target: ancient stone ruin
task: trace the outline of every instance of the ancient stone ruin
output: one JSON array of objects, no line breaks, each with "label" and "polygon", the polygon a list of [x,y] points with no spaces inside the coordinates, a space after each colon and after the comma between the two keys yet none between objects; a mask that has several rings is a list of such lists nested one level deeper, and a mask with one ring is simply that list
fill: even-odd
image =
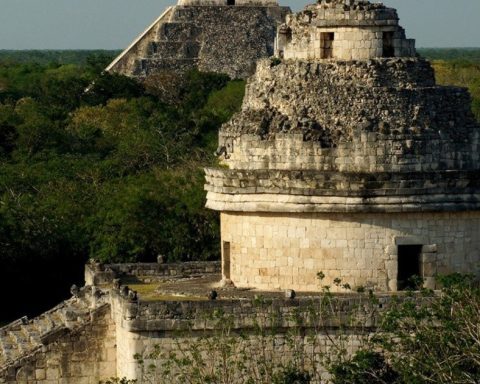
[{"label": "ancient stone ruin", "polygon": [[181,72],[196,68],[201,71],[223,73],[233,78],[245,78],[255,72],[255,64],[258,59],[273,55],[277,26],[283,22],[290,11],[288,7],[279,7],[277,0],[179,0],[178,5],[170,7],[109,65],[107,71],[140,78],[144,78],[165,71]]},{"label": "ancient stone ruin", "polygon": [[413,40],[406,39],[394,9],[360,0],[322,0],[297,14],[289,16],[278,32],[277,52],[280,57],[261,61],[254,76],[249,80],[242,110],[221,128],[219,153],[225,168],[207,169],[207,207],[221,212],[223,280],[244,288],[272,289],[319,290],[318,272],[325,274],[324,282],[331,285],[337,277],[355,286],[371,287],[381,291],[395,291],[405,289],[414,275],[422,276],[427,287],[435,288],[435,275],[455,272],[480,274],[480,191],[479,126],[472,115],[470,94],[463,88],[437,86],[430,63],[416,55]]},{"label": "ancient stone ruin", "polygon": [[[251,337],[250,341],[255,346],[256,338],[255,322],[276,319],[275,327],[283,331],[302,322],[303,332],[294,337],[295,349],[291,348],[284,331],[277,334],[275,348],[270,345],[262,352],[276,359],[291,359],[301,349],[308,353],[312,346],[312,339],[317,347],[326,350],[332,347],[331,340],[338,334],[343,327],[350,327],[350,322],[355,320],[355,327],[361,322],[369,326],[368,332],[376,327],[379,314],[390,306],[391,300],[388,296],[378,296],[378,303],[370,307],[362,295],[351,295],[338,299],[338,309],[324,317],[321,324],[311,314],[312,308],[322,307],[322,298],[301,294],[285,297],[284,292],[263,292],[259,300],[259,292],[238,290],[231,287],[219,287],[221,263],[139,264],[117,264],[107,265],[91,262],[85,268],[85,288],[72,288],[72,297],[51,310],[34,319],[22,318],[0,329],[0,384],[26,383],[47,384],[96,384],[114,377],[136,380],[140,383],[165,383],[162,374],[162,365],[169,353],[180,353],[179,348],[201,337],[212,336],[223,327],[213,315],[218,312],[234,319],[229,328],[232,332]],[[359,337],[352,331],[350,352],[358,345]],[[148,360],[148,353],[156,350],[162,351],[162,357]],[[147,358],[144,365],[140,365],[135,355]],[[318,331],[320,324],[328,327],[328,333]],[[152,363],[157,366],[153,372],[150,367]]]},{"label": "ancient stone ruin", "polygon": [[[254,345],[249,355],[260,349],[267,358],[291,361],[300,350],[314,357],[305,366],[320,370],[312,384],[328,380],[319,360],[320,352],[328,355],[336,338],[343,340],[348,354],[359,348],[359,341],[378,331],[379,316],[396,300],[422,300],[418,297],[390,293],[407,288],[415,274],[423,278],[427,287],[436,288],[435,275],[456,272],[480,274],[480,182],[479,127],[470,110],[470,96],[464,88],[436,86],[431,64],[416,55],[413,41],[406,39],[395,10],[361,0],[322,0],[291,17],[277,30],[276,57],[261,60],[254,76],[249,80],[242,110],[221,128],[218,153],[224,166],[206,170],[207,207],[221,212],[222,262],[165,264],[160,256],[157,264],[101,264],[92,260],[85,268],[85,288],[71,287],[72,298],[34,319],[22,318],[0,329],[0,384],[26,383],[57,384],[96,384],[111,377],[134,379],[143,382],[161,382],[162,358],[148,359],[141,366],[135,357],[157,350],[167,355],[201,337],[208,341],[222,333],[222,319],[215,321],[212,314],[222,313],[232,319],[229,331]],[[193,36],[213,36],[197,30],[188,20],[210,19],[201,26],[224,33],[230,19],[232,31],[245,34],[251,22],[263,24],[267,36],[273,29],[272,15],[284,11],[273,2],[223,1],[184,0],[171,9],[118,61],[116,69],[143,76],[154,68],[196,63],[202,69],[226,71],[235,77],[246,74],[258,55],[236,55],[237,68],[221,56],[214,63],[212,47]],[[194,59],[161,56],[136,60],[153,47],[154,36],[183,42],[167,52],[182,52],[191,42],[201,53]],[[325,285],[342,291],[338,278],[356,288],[371,288],[380,293],[371,301],[367,293],[338,294],[327,305],[334,310],[325,313]],[[274,343],[256,345],[258,325],[274,319]],[[145,368],[156,362],[151,378],[145,379]],[[172,39],[185,33],[193,39]],[[264,39],[265,47],[266,56],[271,46]],[[218,48],[223,55],[231,46]]]}]

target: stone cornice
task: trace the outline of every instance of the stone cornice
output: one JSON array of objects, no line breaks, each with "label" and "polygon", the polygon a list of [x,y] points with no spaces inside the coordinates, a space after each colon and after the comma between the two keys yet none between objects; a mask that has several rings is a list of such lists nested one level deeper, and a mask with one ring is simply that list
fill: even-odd
[{"label": "stone cornice", "polygon": [[207,207],[218,211],[263,212],[407,212],[480,210],[480,178],[478,171],[414,173],[386,173],[372,174],[304,171],[250,170],[206,169]]}]

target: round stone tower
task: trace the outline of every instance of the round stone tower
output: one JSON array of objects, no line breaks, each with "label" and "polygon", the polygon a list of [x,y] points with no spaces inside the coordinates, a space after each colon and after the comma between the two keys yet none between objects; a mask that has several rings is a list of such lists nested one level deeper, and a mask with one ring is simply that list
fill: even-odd
[{"label": "round stone tower", "polygon": [[[406,40],[395,10],[360,0],[322,0],[290,18],[280,27],[277,42],[278,57],[261,61],[254,76],[249,80],[242,110],[221,128],[218,152],[226,168],[207,169],[207,207],[221,212],[223,279],[241,288],[318,290],[321,284],[333,285],[336,277],[354,287],[370,287],[382,291],[405,290],[414,276],[423,277],[426,287],[435,288],[435,275],[455,272],[480,274],[480,189],[479,126],[471,112],[471,97],[464,88],[437,86],[429,63],[416,55],[413,40]],[[326,276],[321,283],[317,276],[320,271]]]}]

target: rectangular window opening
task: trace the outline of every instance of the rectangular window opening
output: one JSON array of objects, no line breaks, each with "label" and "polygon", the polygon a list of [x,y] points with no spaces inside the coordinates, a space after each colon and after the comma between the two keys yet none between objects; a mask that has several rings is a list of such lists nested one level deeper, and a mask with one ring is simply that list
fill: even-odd
[{"label": "rectangular window opening", "polygon": [[320,38],[321,59],[329,59],[333,58],[333,44],[335,37],[335,33],[326,32],[325,33],[321,33]]},{"label": "rectangular window opening", "polygon": [[415,277],[422,277],[421,264],[422,245],[398,245],[398,275],[397,279],[399,291],[409,289],[416,289],[418,288],[415,283]]},{"label": "rectangular window opening", "polygon": [[231,278],[231,271],[230,246],[230,242],[223,242],[223,275],[224,279],[230,280]]},{"label": "rectangular window opening", "polygon": [[235,5],[235,0],[227,0],[227,5]]},{"label": "rectangular window opening", "polygon": [[394,38],[394,33],[392,32],[384,32],[383,35],[383,57],[387,58],[394,57],[395,57],[395,51],[393,42]]}]

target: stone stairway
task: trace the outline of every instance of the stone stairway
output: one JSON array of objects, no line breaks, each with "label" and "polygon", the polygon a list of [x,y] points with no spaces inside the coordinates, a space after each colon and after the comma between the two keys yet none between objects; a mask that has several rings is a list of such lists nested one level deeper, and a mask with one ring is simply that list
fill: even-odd
[{"label": "stone stairway", "polygon": [[156,74],[172,73],[182,73],[194,69],[204,72],[211,72],[227,74],[232,78],[246,78],[253,73],[258,59],[271,56],[274,52],[274,44],[277,26],[281,24],[290,11],[288,7],[278,6],[272,2],[271,6],[252,4],[236,7],[212,4],[196,5],[181,5],[171,6],[107,67],[106,71],[143,79]]},{"label": "stone stairway", "polygon": [[176,7],[169,20],[165,20],[159,27],[154,39],[148,45],[142,56],[138,57],[135,61],[135,73],[142,77],[148,76],[150,72],[159,70],[176,71],[182,71],[194,68],[196,66],[201,48],[201,40],[202,28],[197,25],[183,15],[183,10]]},{"label": "stone stairway", "polygon": [[89,287],[85,287],[80,290],[72,297],[49,311],[33,319],[29,319],[24,317],[0,328],[0,370],[12,364],[21,359],[34,353],[43,346],[55,341],[58,337],[70,331],[81,327],[90,321],[92,312],[108,304],[105,293],[95,288]]},{"label": "stone stairway", "polygon": [[148,27],[105,69],[109,72],[112,71],[122,73],[124,74],[132,72],[131,74],[137,75],[137,72],[141,71],[142,67],[142,60],[138,57],[144,57],[150,49],[148,42],[152,40],[157,41],[161,30],[165,24],[170,22],[175,7],[170,6]]}]

